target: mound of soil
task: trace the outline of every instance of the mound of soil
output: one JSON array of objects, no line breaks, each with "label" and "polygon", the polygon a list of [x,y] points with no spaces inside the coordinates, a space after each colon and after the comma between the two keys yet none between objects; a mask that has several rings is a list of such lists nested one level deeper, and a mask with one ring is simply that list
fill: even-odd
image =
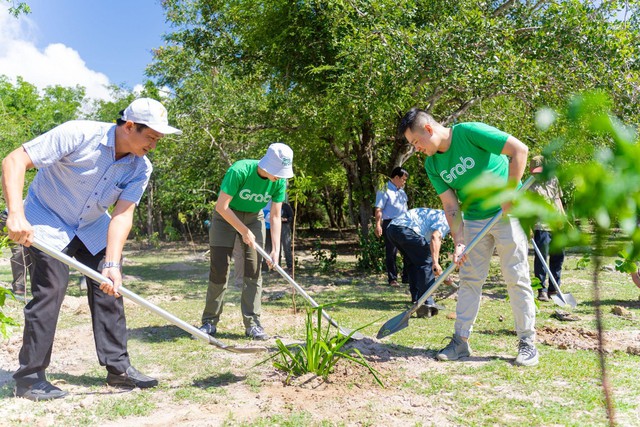
[{"label": "mound of soil", "polygon": [[[589,330],[582,328],[563,328],[551,326],[545,326],[537,330],[537,338],[539,342],[562,349],[598,350],[598,336],[597,331]],[[604,332],[604,352],[611,353],[615,351],[622,351],[632,354],[640,354],[640,332],[618,331]]]}]

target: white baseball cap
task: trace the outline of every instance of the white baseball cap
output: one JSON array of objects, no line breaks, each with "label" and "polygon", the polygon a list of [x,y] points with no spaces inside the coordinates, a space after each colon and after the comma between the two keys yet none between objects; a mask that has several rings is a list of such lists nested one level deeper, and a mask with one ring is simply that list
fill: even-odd
[{"label": "white baseball cap", "polygon": [[155,131],[164,134],[182,134],[181,130],[168,125],[168,116],[166,108],[159,102],[150,98],[140,98],[135,100],[123,111],[122,120],[146,125]]},{"label": "white baseball cap", "polygon": [[293,156],[293,152],[290,147],[283,143],[272,143],[269,147],[264,157],[259,161],[258,166],[270,174],[280,178],[292,178],[294,175],[292,168]]}]

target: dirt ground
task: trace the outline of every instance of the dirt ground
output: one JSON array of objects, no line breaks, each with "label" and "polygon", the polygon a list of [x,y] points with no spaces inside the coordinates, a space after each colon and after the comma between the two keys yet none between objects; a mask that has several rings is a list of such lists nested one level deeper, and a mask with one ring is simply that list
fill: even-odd
[{"label": "dirt ground", "polygon": [[[368,371],[359,365],[341,364],[327,382],[311,374],[297,378],[287,385],[285,376],[265,365],[259,368],[259,391],[252,391],[242,380],[255,356],[216,351],[211,357],[223,358],[238,376],[224,385],[224,394],[206,403],[184,400],[177,405],[173,396],[174,389],[182,385],[179,380],[163,378],[163,372],[147,372],[165,383],[165,389],[153,392],[154,402],[160,409],[147,416],[99,423],[103,426],[216,426],[228,423],[235,425],[271,415],[286,415],[303,410],[313,414],[314,422],[322,420],[344,425],[411,426],[422,420],[428,425],[448,425],[450,421],[447,416],[451,409],[441,403],[436,404],[430,396],[417,394],[410,388],[382,388],[375,385]],[[123,393],[140,393],[140,390],[124,391],[106,386],[98,391],[91,391],[85,386],[58,380],[54,384],[68,391],[73,398],[55,402],[37,403],[21,399],[3,399],[0,412],[4,417],[0,425],[20,425],[54,426],[54,414],[84,407],[91,407],[108,395],[116,396]],[[351,343],[361,351],[371,364],[385,376],[388,383],[396,383],[399,379],[421,381],[424,374],[442,370],[445,365],[436,361],[434,351],[417,348],[408,354],[406,348],[395,350],[393,346],[384,345],[372,337]],[[73,328],[61,330],[57,334],[54,350],[55,356],[49,370],[79,377],[87,374],[88,367],[95,366],[95,350],[90,344],[93,340],[89,322],[85,321]],[[593,349],[597,345],[594,333],[579,328],[575,330],[568,328],[539,328],[539,340],[547,344],[568,349]],[[0,351],[0,387],[12,382],[11,374],[14,369],[22,339],[15,335]],[[625,350],[637,347],[640,342],[640,334],[608,334],[607,349]],[[89,317],[85,299],[67,296],[63,309],[80,317]],[[466,362],[470,366],[489,362],[482,358],[472,358]],[[44,405],[49,416],[35,415]],[[297,321],[293,318],[279,321]]]},{"label": "dirt ground", "polygon": [[[440,396],[436,403],[431,395],[415,393],[410,387],[378,387],[366,368],[353,364],[341,364],[326,382],[312,374],[294,380],[286,385],[286,378],[267,363],[254,369],[255,356],[212,350],[212,357],[220,358],[236,377],[224,379],[224,392],[205,402],[185,399],[176,404],[175,391],[185,385],[185,379],[166,377],[161,368],[145,372],[158,378],[164,384],[151,395],[157,407],[150,415],[100,422],[100,426],[199,426],[236,425],[270,416],[288,416],[305,411],[314,417],[300,423],[330,422],[335,425],[374,425],[379,426],[450,425],[451,415],[456,410],[454,401],[447,404],[447,396]],[[59,379],[53,383],[69,392],[71,397],[60,401],[35,403],[24,399],[3,399],[0,405],[0,425],[53,426],[56,415],[81,408],[93,408],[106,396],[114,397],[146,392],[138,390],[124,391],[106,386],[97,389]],[[369,337],[349,344],[360,350],[374,368],[378,369],[390,385],[424,381],[425,374],[446,371],[448,365],[435,361],[435,351],[418,347],[401,349]],[[96,376],[88,372],[97,366],[86,298],[67,296],[62,310],[78,319],[76,327],[58,330],[49,372],[63,372],[70,376]],[[594,349],[598,345],[594,332],[568,325],[556,328],[547,326],[538,329],[538,341],[563,349]],[[11,384],[21,345],[21,336],[19,332],[2,344],[0,351],[0,388]],[[621,350],[633,354],[640,354],[640,333],[612,333],[606,336],[607,351]],[[274,320],[268,312],[263,314],[264,322],[300,322],[300,316],[281,316]],[[489,358],[472,357],[466,362],[469,367],[491,362]],[[244,381],[248,376],[257,377],[259,387],[252,387]],[[214,388],[220,381],[206,380],[197,385]],[[127,310],[143,310],[133,303],[127,301]],[[274,346],[273,338],[266,344]],[[510,358],[512,354],[498,355]]]},{"label": "dirt ground", "polygon": [[[288,384],[285,375],[277,372],[268,364],[258,367],[260,380],[259,392],[252,392],[242,380],[230,380],[225,386],[224,396],[204,404],[184,401],[177,405],[171,397],[173,389],[182,386],[178,381],[168,384],[168,390],[153,392],[153,399],[162,410],[145,417],[99,424],[105,426],[216,426],[229,422],[233,425],[272,415],[285,415],[303,410],[312,413],[315,420],[326,420],[347,425],[415,425],[417,419],[427,418],[434,423],[446,423],[446,409],[436,408],[428,396],[418,397],[410,390],[378,388],[367,369],[358,365],[346,363],[338,366],[327,382],[313,375],[296,378]],[[0,413],[9,414],[5,421],[18,424],[45,426],[55,425],[52,418],[34,416],[33,409],[46,405],[52,414],[78,407],[89,407],[106,395],[141,392],[140,390],[124,391],[106,386],[98,392],[89,392],[86,386],[73,384],[60,380],[52,382],[67,391],[76,398],[54,402],[36,403],[21,399],[4,399]],[[410,374],[418,381],[422,373],[440,368],[431,351],[417,348],[408,356],[406,349],[395,351],[392,346],[384,345],[371,337],[350,344],[359,349],[373,367],[381,371],[391,383],[399,379],[389,377]],[[54,356],[49,372],[64,372],[71,376],[87,376],[87,368],[96,365],[90,322],[86,321],[74,328],[58,330],[53,352]],[[16,334],[0,351],[0,388],[12,382],[12,375],[21,345],[21,334]],[[255,356],[216,351],[211,357],[223,358],[240,379],[247,374],[247,370],[255,361]],[[90,318],[85,298],[66,296],[63,309],[80,317]],[[166,382],[162,372],[145,372]],[[301,316],[292,316],[278,321],[298,322]],[[388,408],[384,412],[376,413],[375,408],[381,404]],[[127,310],[137,309],[129,303]],[[265,322],[272,320],[265,316]],[[273,345],[273,339],[266,343]]]}]

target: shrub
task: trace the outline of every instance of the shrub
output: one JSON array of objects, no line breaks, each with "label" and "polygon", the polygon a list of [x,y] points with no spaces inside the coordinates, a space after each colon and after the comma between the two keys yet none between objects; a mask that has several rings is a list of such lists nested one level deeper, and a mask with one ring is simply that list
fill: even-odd
[{"label": "shrub", "polygon": [[323,273],[326,273],[332,270],[335,265],[337,261],[337,246],[334,242],[328,251],[321,248],[321,241],[318,237],[314,243],[314,247],[312,251],[312,254],[315,260],[319,262],[320,268]]},{"label": "shrub", "polygon": [[365,270],[378,273],[385,271],[385,249],[384,240],[375,236],[373,227],[369,227],[368,236],[364,236],[360,230],[358,231],[359,249],[357,255],[357,260],[356,267],[360,270]]}]

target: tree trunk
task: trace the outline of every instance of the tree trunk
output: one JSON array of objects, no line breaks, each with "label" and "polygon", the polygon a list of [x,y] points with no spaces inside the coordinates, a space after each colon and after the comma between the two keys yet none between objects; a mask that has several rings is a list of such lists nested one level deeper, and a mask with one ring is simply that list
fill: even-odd
[{"label": "tree trunk", "polygon": [[333,206],[331,202],[331,198],[330,191],[325,184],[323,188],[323,193],[324,195],[323,200],[323,204],[327,213],[330,223],[330,227],[335,228],[337,227],[336,220],[334,214]]},{"label": "tree trunk", "polygon": [[[373,214],[372,200],[375,195],[375,184],[372,178],[373,158],[373,150],[375,138],[371,120],[365,120],[361,125],[355,144],[345,143],[344,149],[340,149],[335,143],[333,137],[326,138],[332,150],[345,168],[347,176],[350,205],[350,212],[354,221],[360,228],[364,236],[368,235],[369,224]],[[357,218],[355,211],[357,204]]]}]

